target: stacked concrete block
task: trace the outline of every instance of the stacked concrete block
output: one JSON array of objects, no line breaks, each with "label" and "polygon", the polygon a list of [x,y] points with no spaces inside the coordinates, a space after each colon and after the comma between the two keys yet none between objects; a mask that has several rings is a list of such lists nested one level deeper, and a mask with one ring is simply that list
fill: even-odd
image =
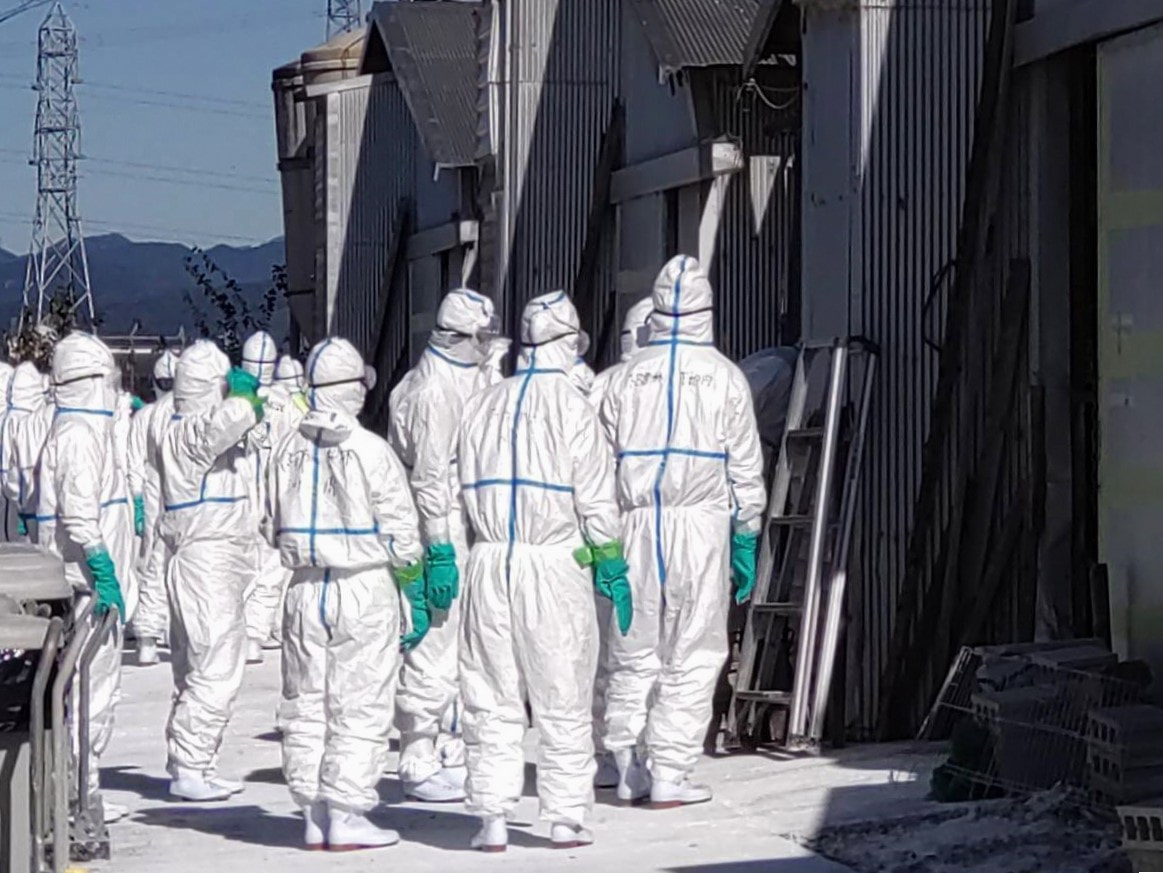
[{"label": "stacked concrete block", "polygon": [[1131,862],[1135,873],[1150,873],[1163,870],[1163,797],[1135,804],[1119,806],[1117,810],[1122,829],[1122,845]]},{"label": "stacked concrete block", "polygon": [[1087,787],[1093,801],[1106,805],[1135,803],[1149,797],[1163,795],[1163,709],[1149,705],[1137,704],[1093,710],[1089,713],[1087,732]]}]

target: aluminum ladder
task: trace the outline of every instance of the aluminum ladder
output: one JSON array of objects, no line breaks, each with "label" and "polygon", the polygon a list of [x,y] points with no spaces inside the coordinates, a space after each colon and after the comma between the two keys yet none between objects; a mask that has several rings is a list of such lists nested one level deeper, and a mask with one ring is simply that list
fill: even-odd
[{"label": "aluminum ladder", "polygon": [[[818,750],[823,735],[844,610],[847,565],[877,354],[875,346],[864,340],[844,338],[804,344],[797,363],[780,454],[771,476],[770,498],[762,532],[755,589],[748,607],[728,724],[728,735],[748,749],[770,740],[792,750]],[[843,469],[843,479],[836,485],[836,470]]]}]

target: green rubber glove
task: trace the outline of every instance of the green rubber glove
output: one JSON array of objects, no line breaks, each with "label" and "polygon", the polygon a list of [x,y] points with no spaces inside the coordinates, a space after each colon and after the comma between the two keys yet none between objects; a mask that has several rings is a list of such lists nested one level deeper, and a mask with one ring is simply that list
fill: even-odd
[{"label": "green rubber glove", "polygon": [[737,533],[732,536],[731,547],[731,556],[732,576],[735,587],[735,600],[737,604],[742,604],[750,598],[756,583],[757,569],[757,553],[759,537],[757,533]]},{"label": "green rubber glove", "polygon": [[138,396],[134,395],[131,399],[131,407],[134,412],[139,411],[145,407],[144,401]]},{"label": "green rubber glove", "polygon": [[602,596],[612,601],[621,635],[626,636],[632,626],[633,614],[632,590],[628,578],[628,565],[624,557],[622,544],[616,541],[600,546],[587,546],[574,552],[574,557],[582,567],[593,567],[595,590]]},{"label": "green rubber glove", "polygon": [[134,495],[132,499],[133,501],[134,527],[136,536],[143,537],[145,530],[145,512],[144,497],[141,495]]},{"label": "green rubber glove", "polygon": [[227,377],[228,397],[237,397],[247,400],[253,407],[260,422],[264,416],[264,401],[258,394],[260,383],[257,377],[239,368],[232,368]]},{"label": "green rubber glove", "polygon": [[103,617],[113,606],[118,609],[123,621],[125,617],[125,607],[120,586],[116,574],[114,563],[105,545],[85,548],[85,559],[93,578],[93,583],[97,598],[96,614]]},{"label": "green rubber glove", "polygon": [[23,515],[19,515],[17,520],[18,532],[19,536],[28,536],[28,529],[25,517]]},{"label": "green rubber glove", "polygon": [[425,560],[428,604],[431,608],[445,611],[449,609],[459,593],[459,574],[456,564],[456,555],[454,546],[450,543],[437,543],[429,546]]},{"label": "green rubber glove", "polygon": [[401,644],[402,649],[407,652],[416,648],[426,635],[430,627],[430,617],[427,590],[422,561],[409,566],[392,570],[393,574],[401,590],[405,595],[410,605],[411,625],[412,631],[402,637]]}]

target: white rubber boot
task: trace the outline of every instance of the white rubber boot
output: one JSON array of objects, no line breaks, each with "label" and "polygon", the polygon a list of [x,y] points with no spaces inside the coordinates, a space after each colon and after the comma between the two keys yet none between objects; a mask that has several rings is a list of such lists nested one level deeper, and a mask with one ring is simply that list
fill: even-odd
[{"label": "white rubber boot", "polygon": [[129,808],[102,798],[102,802],[103,820],[106,825],[114,823],[126,818],[129,814]]},{"label": "white rubber boot", "polygon": [[619,771],[613,755],[607,752],[595,756],[597,767],[594,779],[594,787],[600,789],[607,789],[616,788],[620,781]]},{"label": "white rubber boot", "polygon": [[502,816],[492,816],[482,818],[482,826],[479,832],[472,838],[471,845],[472,849],[490,853],[499,853],[507,851],[508,831],[506,819]]},{"label": "white rubber boot", "polygon": [[466,795],[463,779],[458,777],[454,770],[446,769],[441,769],[423,782],[405,784],[405,794],[407,798],[427,803],[449,803],[463,801]]},{"label": "white rubber boot", "polygon": [[379,828],[368,820],[364,815],[332,807],[329,809],[328,838],[328,849],[332,852],[346,852],[387,847],[397,844],[400,838],[398,833],[392,830]]},{"label": "white rubber boot", "polygon": [[270,651],[281,650],[282,646],[282,640],[272,635],[261,643],[261,649],[265,651]]},{"label": "white rubber boot", "polygon": [[228,779],[215,773],[207,774],[207,779],[210,783],[230,792],[231,795],[241,794],[245,788],[244,782]]},{"label": "white rubber boot", "polygon": [[633,750],[621,750],[614,755],[619,778],[616,787],[618,801],[624,805],[634,805],[646,802],[651,794],[651,779],[649,771],[641,764]]},{"label": "white rubber boot", "polygon": [[321,801],[301,808],[304,821],[304,841],[307,851],[324,851],[327,847],[327,841],[329,822],[328,810],[326,804]]},{"label": "white rubber boot", "polygon": [[553,849],[575,849],[591,845],[594,841],[593,834],[586,828],[577,825],[557,823],[551,826],[551,844]]},{"label": "white rubber boot", "polygon": [[246,663],[250,665],[262,664],[264,660],[263,648],[259,642],[254,640],[248,640],[247,647],[247,652]]},{"label": "white rubber boot", "polygon": [[158,652],[158,641],[149,637],[143,637],[137,641],[137,661],[139,666],[150,666],[158,664],[160,660]]},{"label": "white rubber boot", "polygon": [[708,802],[712,799],[713,793],[708,787],[694,784],[685,779],[680,783],[653,781],[650,793],[650,808],[657,810],[677,808],[683,806]]},{"label": "white rubber boot", "polygon": [[169,786],[169,792],[171,796],[184,800],[194,802],[213,802],[227,800],[235,793],[227,785],[223,785],[213,778],[207,778],[206,774],[178,768]]}]

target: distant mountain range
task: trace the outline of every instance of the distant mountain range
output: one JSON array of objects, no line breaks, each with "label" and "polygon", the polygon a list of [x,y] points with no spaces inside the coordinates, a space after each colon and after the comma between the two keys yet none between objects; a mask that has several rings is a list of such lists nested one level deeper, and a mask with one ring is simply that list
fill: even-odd
[{"label": "distant mountain range", "polygon": [[[190,290],[198,302],[203,299],[186,270],[185,259],[192,249],[177,243],[135,242],[115,233],[86,238],[86,247],[96,310],[102,320],[101,333],[114,335],[129,333],[135,320],[141,323],[140,332],[147,334],[174,334],[183,326],[191,336],[194,326],[194,317],[182,294]],[[257,304],[271,284],[271,267],[285,263],[283,239],[277,239],[256,247],[216,246],[205,251],[212,261],[239,283],[248,301]],[[6,328],[19,314],[27,266],[27,256],[17,255],[0,248],[0,328]],[[285,300],[280,300],[271,332],[280,343],[287,333],[288,315]]]}]

